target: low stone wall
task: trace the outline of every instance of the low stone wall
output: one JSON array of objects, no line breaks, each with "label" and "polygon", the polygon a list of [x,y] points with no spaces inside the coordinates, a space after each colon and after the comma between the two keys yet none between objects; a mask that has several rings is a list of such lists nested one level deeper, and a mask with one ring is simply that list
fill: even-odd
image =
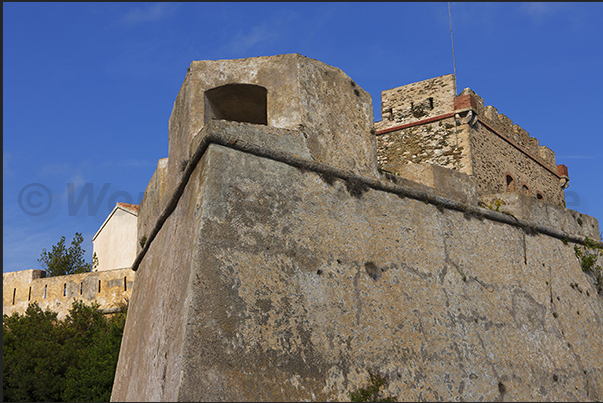
[{"label": "low stone wall", "polygon": [[37,302],[42,309],[57,312],[59,319],[63,319],[68,313],[74,300],[81,300],[88,304],[95,302],[99,304],[99,308],[107,313],[111,313],[129,300],[134,282],[135,272],[128,268],[51,277],[45,277],[44,270],[27,270],[3,273],[3,314],[24,313],[30,303]]}]

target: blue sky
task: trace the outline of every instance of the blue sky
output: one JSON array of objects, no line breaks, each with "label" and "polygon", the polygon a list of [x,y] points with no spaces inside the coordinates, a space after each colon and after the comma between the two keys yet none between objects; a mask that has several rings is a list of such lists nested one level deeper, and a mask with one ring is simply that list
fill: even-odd
[{"label": "blue sky", "polygon": [[[92,238],[117,201],[139,203],[159,159],[168,156],[168,121],[174,101],[192,60],[229,59],[297,52],[341,69],[373,96],[375,120],[380,120],[380,91],[453,72],[448,3],[3,3],[3,271],[37,268],[42,248],[50,249],[64,235],[69,243],[75,232],[83,233],[87,259],[92,257]],[[603,220],[601,167],[603,159],[603,132],[600,122],[603,110],[603,3],[451,3],[458,90],[468,87],[555,152],[558,164],[568,165],[571,181],[565,195],[568,207]],[[77,202],[84,189],[92,190],[97,206]]]}]

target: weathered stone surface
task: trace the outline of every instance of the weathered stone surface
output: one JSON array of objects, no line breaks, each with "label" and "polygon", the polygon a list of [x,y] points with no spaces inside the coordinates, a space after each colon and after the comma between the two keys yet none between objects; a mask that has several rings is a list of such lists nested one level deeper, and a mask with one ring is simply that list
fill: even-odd
[{"label": "weathered stone surface", "polygon": [[[505,181],[506,175],[511,175],[515,183],[515,189],[518,193],[524,185],[528,188],[531,196],[535,198],[540,193],[544,201],[561,206],[565,199],[558,177],[548,169],[527,156],[500,136],[493,135],[489,129],[482,125],[477,124],[473,134],[470,139],[470,145],[472,152],[473,173],[477,180],[478,188],[478,194],[504,193],[507,186]],[[534,152],[539,157],[539,151]]]},{"label": "weathered stone surface", "polygon": [[417,164],[422,163],[438,165],[445,168],[466,172],[466,165],[463,154],[463,148],[459,140],[459,131],[455,126],[453,117],[435,123],[411,127],[403,130],[382,134],[377,137],[378,162],[383,169],[393,172],[398,172],[406,164]]},{"label": "weathered stone surface", "polygon": [[[384,192],[369,190],[358,197],[351,196],[342,180],[329,184],[315,172],[304,172],[283,163],[212,145],[198,166],[177,207],[157,236],[137,273],[137,286],[131,301],[112,400],[346,400],[350,391],[365,384],[367,368],[379,368],[390,380],[389,392],[404,400],[566,400],[594,400],[603,398],[603,302],[574,256],[573,245],[542,235],[528,236],[515,227],[476,218]],[[575,291],[569,283],[576,283],[591,295]]]}]

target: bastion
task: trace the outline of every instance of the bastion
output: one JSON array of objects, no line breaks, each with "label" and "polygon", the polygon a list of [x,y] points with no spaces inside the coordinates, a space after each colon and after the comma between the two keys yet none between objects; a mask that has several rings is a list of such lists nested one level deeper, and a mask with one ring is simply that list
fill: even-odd
[{"label": "bastion", "polygon": [[[473,158],[485,149],[464,144],[462,153],[452,147],[450,163],[426,159],[407,162],[381,141],[382,153],[376,153],[382,131],[426,118],[374,127],[371,97],[341,70],[297,54],[244,59],[192,62],[169,118],[169,158],[160,160],[139,207],[138,232],[141,242],[132,268],[136,273],[112,394],[111,401],[349,401],[351,391],[367,386],[368,370],[378,370],[388,381],[385,392],[402,401],[603,400],[603,300],[591,275],[583,271],[576,250],[601,245],[597,220],[562,207],[563,185],[559,180],[539,198],[516,189],[489,186]],[[477,104],[461,110],[450,76],[436,81],[449,84],[439,105],[435,95],[422,98],[424,109],[439,115],[453,113],[449,122],[461,132],[485,113]],[[508,166],[515,180],[530,180],[525,172]],[[553,157],[547,152],[540,162],[553,170]]]}]

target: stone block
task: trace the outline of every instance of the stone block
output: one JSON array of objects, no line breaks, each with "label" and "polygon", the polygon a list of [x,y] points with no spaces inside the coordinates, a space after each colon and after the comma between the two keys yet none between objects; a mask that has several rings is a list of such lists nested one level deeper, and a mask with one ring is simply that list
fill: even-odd
[{"label": "stone block", "polygon": [[497,117],[502,129],[508,137],[509,136],[510,136],[511,131],[512,133],[513,122],[510,118],[503,114],[498,114]]},{"label": "stone block", "polygon": [[479,114],[484,108],[484,102],[482,97],[477,94],[472,90],[470,88],[466,88],[459,94],[459,98],[463,96],[470,95],[472,99],[471,103],[475,102],[475,107]]},{"label": "stone block", "polygon": [[484,110],[484,115],[488,120],[492,122],[496,122],[498,118],[498,113],[496,108],[490,105],[487,105]]},{"label": "stone block", "polygon": [[520,126],[518,125],[514,125],[513,128],[513,132],[514,134],[513,139],[516,143],[518,145],[523,148],[527,150],[528,143],[530,137],[528,132]]},{"label": "stone block", "polygon": [[535,156],[538,158],[540,153],[539,150],[540,144],[539,146],[539,141],[537,138],[533,137],[529,137],[528,140],[528,147],[527,152],[531,155]]},{"label": "stone block", "polygon": [[476,204],[477,200],[476,183],[474,178],[466,174],[429,163],[421,164],[407,164],[396,167],[395,171],[401,176],[410,180],[424,185],[430,188],[435,194],[467,204]]},{"label": "stone block", "polygon": [[461,110],[469,108],[476,110],[477,110],[477,103],[476,99],[473,94],[465,94],[457,97],[454,102],[454,109],[457,110]]}]

